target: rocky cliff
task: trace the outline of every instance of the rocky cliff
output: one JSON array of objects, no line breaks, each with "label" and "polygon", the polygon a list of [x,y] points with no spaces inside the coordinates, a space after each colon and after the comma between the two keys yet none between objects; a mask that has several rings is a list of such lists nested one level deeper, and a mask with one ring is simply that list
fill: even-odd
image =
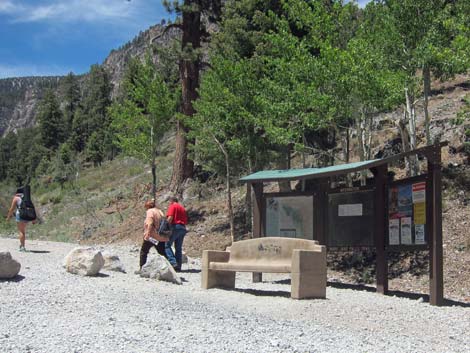
[{"label": "rocky cliff", "polygon": [[28,77],[0,79],[0,137],[11,131],[15,131],[22,128],[33,126],[38,101],[39,101],[47,88],[57,89],[61,77]]},{"label": "rocky cliff", "polygon": [[[0,79],[0,137],[4,136],[9,132],[35,125],[35,115],[38,104],[46,89],[50,88],[58,92],[58,90],[62,76],[55,76],[53,77],[27,77]],[[108,57],[104,60],[103,65],[107,70],[111,77],[111,81],[114,86],[113,93],[113,97],[117,94],[127,64],[130,58],[135,57],[143,58],[147,50],[151,48],[150,42],[159,47],[168,44],[173,37],[177,36],[177,31],[173,29],[164,33],[165,24],[163,23],[151,27],[145,31],[141,32],[131,41],[119,48],[111,51]],[[157,64],[159,60],[157,55],[153,55]],[[79,81],[84,82],[86,75]]]}]

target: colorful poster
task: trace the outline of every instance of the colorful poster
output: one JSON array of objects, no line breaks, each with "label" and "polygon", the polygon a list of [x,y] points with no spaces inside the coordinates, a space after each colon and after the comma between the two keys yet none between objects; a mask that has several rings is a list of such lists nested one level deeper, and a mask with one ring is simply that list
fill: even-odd
[{"label": "colorful poster", "polygon": [[411,184],[407,185],[403,185],[398,187],[398,209],[400,216],[411,216],[413,211],[412,204],[413,206],[412,197],[412,189]]},{"label": "colorful poster", "polygon": [[422,225],[426,224],[426,210],[425,203],[423,202],[419,203],[415,203],[413,206],[414,210],[413,216],[414,214],[414,224],[417,225]]},{"label": "colorful poster", "polygon": [[401,243],[407,245],[413,244],[412,243],[412,234],[411,227],[412,223],[411,221],[411,217],[404,217],[402,218],[401,219]]},{"label": "colorful poster", "polygon": [[425,225],[415,225],[415,243],[418,244],[425,244]]},{"label": "colorful poster", "polygon": [[393,187],[389,189],[389,212],[390,218],[397,218],[398,216],[398,189],[397,187]]},{"label": "colorful poster", "polygon": [[420,183],[416,183],[412,185],[412,189],[413,201],[414,204],[419,203],[424,203],[425,201],[426,182],[421,182]]},{"label": "colorful poster", "polygon": [[389,222],[389,244],[392,245],[398,245],[400,244],[399,235],[399,231],[400,219],[390,219]]}]

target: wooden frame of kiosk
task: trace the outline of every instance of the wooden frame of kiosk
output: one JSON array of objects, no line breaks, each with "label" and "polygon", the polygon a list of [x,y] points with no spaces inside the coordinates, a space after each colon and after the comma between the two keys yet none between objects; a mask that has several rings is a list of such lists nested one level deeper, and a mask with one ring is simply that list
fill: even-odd
[{"label": "wooden frame of kiosk", "polygon": [[[262,171],[240,178],[241,182],[247,183],[247,192],[253,191],[253,237],[280,236],[317,240],[330,251],[347,248],[374,248],[377,254],[376,273],[376,283],[377,293],[388,294],[388,253],[423,249],[429,251],[430,305],[443,305],[443,258],[442,235],[441,155],[441,149],[448,143],[440,143],[381,159],[371,160],[328,167],[284,170]],[[389,177],[389,165],[405,158],[419,158],[427,159],[427,173],[396,181]],[[369,169],[373,176],[364,186],[348,187],[336,186],[335,179],[340,176]],[[284,193],[264,193],[264,186],[267,182],[286,182],[297,181],[296,191]],[[253,273],[253,281],[261,281],[261,273]]]}]

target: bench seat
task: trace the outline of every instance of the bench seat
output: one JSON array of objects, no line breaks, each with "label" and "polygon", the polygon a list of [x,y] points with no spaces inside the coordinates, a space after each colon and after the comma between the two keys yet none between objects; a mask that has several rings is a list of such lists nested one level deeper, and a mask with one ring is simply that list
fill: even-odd
[{"label": "bench seat", "polygon": [[235,288],[235,272],[272,273],[291,273],[291,297],[296,299],[311,298],[326,298],[326,247],[319,245],[316,241],[301,239],[274,237],[263,237],[233,243],[229,251],[213,251],[207,250],[203,251],[202,268],[202,287],[206,289],[217,287]]},{"label": "bench seat", "polygon": [[262,261],[244,262],[230,262],[226,263],[220,262],[214,262],[210,263],[209,268],[211,270],[227,271],[244,272],[250,272],[273,273],[291,273],[291,262],[287,263],[279,263],[270,265]]}]

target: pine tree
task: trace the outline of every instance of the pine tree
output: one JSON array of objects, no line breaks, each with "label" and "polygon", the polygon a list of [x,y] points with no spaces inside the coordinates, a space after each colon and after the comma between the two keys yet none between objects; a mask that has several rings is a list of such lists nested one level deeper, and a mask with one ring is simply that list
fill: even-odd
[{"label": "pine tree", "polygon": [[61,84],[60,88],[63,101],[63,108],[66,135],[67,139],[71,134],[74,117],[75,112],[79,107],[81,99],[79,83],[77,77],[71,72],[64,78]]},{"label": "pine tree", "polygon": [[[176,12],[181,18],[181,22],[174,24],[166,28],[178,27],[182,32],[181,53],[179,64],[179,68],[182,91],[181,106],[180,110],[184,116],[191,117],[195,112],[193,105],[194,100],[198,97],[197,91],[199,87],[199,79],[202,53],[201,48],[201,41],[208,36],[202,16],[205,14],[208,20],[212,20],[220,16],[222,4],[222,0],[191,0],[171,1],[163,0],[164,4],[170,12]],[[170,189],[174,192],[179,192],[182,184],[185,179],[192,177],[194,164],[192,160],[188,157],[188,142],[187,138],[188,128],[178,118],[176,141],[175,156],[173,164],[173,171],[170,185]]]},{"label": "pine tree", "polygon": [[46,148],[53,150],[57,149],[60,144],[65,141],[66,127],[64,122],[63,115],[61,111],[56,97],[52,90],[48,90],[45,95],[40,104],[36,118],[39,124],[39,128],[42,144]]}]

